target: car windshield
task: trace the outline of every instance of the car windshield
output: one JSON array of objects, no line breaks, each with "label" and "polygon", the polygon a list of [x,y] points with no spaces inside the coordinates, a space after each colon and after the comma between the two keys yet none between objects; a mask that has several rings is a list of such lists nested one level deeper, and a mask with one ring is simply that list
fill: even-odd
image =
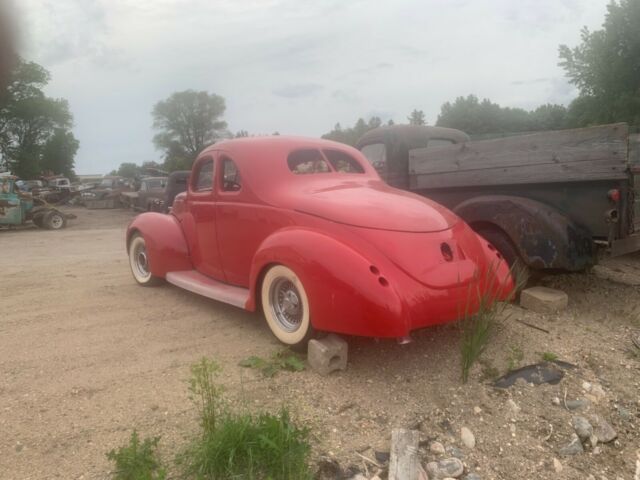
[{"label": "car windshield", "polygon": [[324,173],[364,173],[365,171],[361,164],[357,160],[346,153],[339,150],[324,149],[322,153],[316,149],[305,149],[303,150],[297,150],[289,154],[287,161],[289,169],[295,174],[300,175]]}]

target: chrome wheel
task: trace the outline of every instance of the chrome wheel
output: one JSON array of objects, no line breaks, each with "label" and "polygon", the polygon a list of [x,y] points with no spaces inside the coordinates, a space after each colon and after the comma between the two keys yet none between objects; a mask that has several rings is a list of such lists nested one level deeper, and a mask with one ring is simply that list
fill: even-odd
[{"label": "chrome wheel", "polygon": [[297,331],[301,327],[303,316],[303,307],[299,292],[291,280],[285,277],[280,277],[271,284],[269,295],[271,309],[277,321],[282,329],[289,333]]},{"label": "chrome wheel", "polygon": [[63,225],[63,219],[61,215],[53,215],[50,221],[50,226],[51,224],[52,229],[58,229],[62,227]]},{"label": "chrome wheel", "polygon": [[134,247],[133,258],[135,259],[134,264],[138,274],[142,277],[146,277],[150,275],[148,260],[146,249],[144,243],[137,243]]}]

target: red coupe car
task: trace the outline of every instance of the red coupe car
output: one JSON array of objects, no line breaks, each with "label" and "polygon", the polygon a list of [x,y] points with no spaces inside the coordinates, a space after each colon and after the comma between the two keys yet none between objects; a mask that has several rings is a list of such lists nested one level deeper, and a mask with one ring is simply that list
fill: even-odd
[{"label": "red coupe car", "polygon": [[136,217],[128,228],[126,239],[131,269],[139,285],[155,285],[163,279],[187,290],[252,311],[261,308],[272,333],[285,344],[300,345],[307,341],[316,330],[363,336],[404,338],[413,330],[455,320],[478,307],[479,296],[505,300],[514,287],[508,268],[498,252],[449,210],[427,199],[386,185],[358,150],[345,145],[323,140],[276,136],[230,140],[217,143],[203,151],[194,163],[187,191],[176,197],[170,214],[144,213]]}]

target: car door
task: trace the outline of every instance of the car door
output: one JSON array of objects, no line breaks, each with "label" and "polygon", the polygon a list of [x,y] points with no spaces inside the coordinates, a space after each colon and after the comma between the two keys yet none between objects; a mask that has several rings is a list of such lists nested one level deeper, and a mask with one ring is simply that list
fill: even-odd
[{"label": "car door", "polygon": [[219,280],[225,280],[223,271],[220,262],[220,257],[218,249],[216,218],[216,193],[214,188],[215,156],[212,152],[208,152],[207,154],[196,160],[187,193],[187,205],[188,213],[183,222],[185,234],[189,245],[193,264],[196,270],[203,274]]}]

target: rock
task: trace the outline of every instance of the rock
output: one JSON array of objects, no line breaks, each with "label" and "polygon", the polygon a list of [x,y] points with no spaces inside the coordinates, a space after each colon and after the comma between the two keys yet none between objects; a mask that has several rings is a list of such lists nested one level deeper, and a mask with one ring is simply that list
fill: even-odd
[{"label": "rock", "polygon": [[390,452],[379,451],[375,451],[374,454],[376,461],[382,464],[384,464],[388,462],[390,458]]},{"label": "rock", "polygon": [[625,408],[621,406],[617,406],[618,415],[619,415],[621,419],[625,421],[629,421],[630,420],[632,415],[630,411]]},{"label": "rock", "polygon": [[595,397],[599,400],[606,398],[606,394],[603,388],[598,384],[594,384],[591,389],[589,393]]},{"label": "rock", "polygon": [[572,410],[581,410],[586,409],[589,407],[590,403],[587,399],[583,398],[578,398],[580,399],[572,400],[568,400],[566,401],[566,405],[567,409]]},{"label": "rock", "polygon": [[481,476],[476,473],[470,473],[464,477],[463,476],[463,480],[481,480]]},{"label": "rock", "polygon": [[574,416],[572,419],[572,425],[576,433],[582,442],[584,442],[590,439],[594,432],[593,428],[589,421],[585,418],[581,416]]},{"label": "rock", "polygon": [[609,443],[617,438],[617,433],[609,423],[603,418],[600,416],[596,415],[592,417],[592,423],[594,427],[594,434],[597,438],[598,442],[603,443]]},{"label": "rock", "polygon": [[461,439],[463,443],[466,447],[471,449],[475,448],[476,444],[476,440],[475,437],[471,431],[471,430],[466,427],[462,427],[461,430]]},{"label": "rock", "polygon": [[584,449],[578,435],[574,433],[571,438],[571,442],[567,445],[559,449],[559,454],[565,456],[570,456],[579,454],[584,452]]},{"label": "rock", "polygon": [[514,400],[510,399],[508,399],[507,402],[507,404],[511,412],[515,415],[519,414],[521,410],[521,407],[518,406]]},{"label": "rock", "polygon": [[587,392],[590,392],[592,387],[592,385],[590,382],[584,381],[582,384],[582,389]]},{"label": "rock", "polygon": [[560,473],[562,472],[563,468],[563,466],[559,459],[555,458],[553,460],[553,467],[555,472],[559,474]]},{"label": "rock", "polygon": [[313,339],[308,342],[308,361],[311,368],[322,375],[326,375],[337,370],[345,370],[347,366],[348,344],[344,339],[334,334],[330,334],[326,337],[319,340]]},{"label": "rock", "polygon": [[480,407],[476,406],[474,406],[473,410],[476,415],[480,415],[478,414],[482,413],[482,409]]},{"label": "rock", "polygon": [[552,404],[557,405],[555,406],[560,406],[561,404],[560,398],[558,397],[553,397],[552,400]]},{"label": "rock", "polygon": [[568,295],[564,292],[558,290],[540,286],[536,286],[522,290],[520,298],[520,302],[521,306],[530,310],[540,313],[550,313],[559,311],[565,309],[568,304]]},{"label": "rock", "polygon": [[461,460],[464,459],[464,452],[459,448],[455,446],[451,445],[446,447],[446,454],[459,459]]},{"label": "rock", "polygon": [[445,449],[442,443],[435,441],[430,444],[429,448],[430,452],[437,455],[441,455],[445,454]]},{"label": "rock", "polygon": [[426,465],[426,470],[429,476],[429,480],[443,480],[449,477],[458,478],[464,473],[464,467],[461,461],[456,458],[449,458],[435,462],[431,462]]}]

